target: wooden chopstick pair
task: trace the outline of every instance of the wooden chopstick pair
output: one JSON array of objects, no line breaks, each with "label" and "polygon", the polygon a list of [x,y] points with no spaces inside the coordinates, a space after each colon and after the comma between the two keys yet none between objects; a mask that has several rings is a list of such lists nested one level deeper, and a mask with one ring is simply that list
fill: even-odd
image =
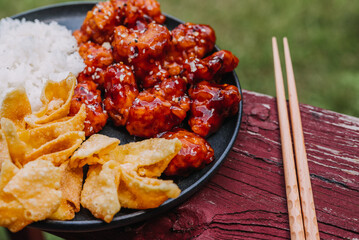
[{"label": "wooden chopstick pair", "polygon": [[[283,160],[285,179],[287,200],[291,237],[293,239],[319,239],[319,233],[311,185],[304,140],[300,113],[294,76],[287,38],[283,38],[287,79],[291,125],[294,142],[295,156],[295,161],[294,159],[288,114],[282,73],[276,37],[272,37],[272,42],[274,63],[277,101]],[[299,183],[298,189],[297,178]]]}]

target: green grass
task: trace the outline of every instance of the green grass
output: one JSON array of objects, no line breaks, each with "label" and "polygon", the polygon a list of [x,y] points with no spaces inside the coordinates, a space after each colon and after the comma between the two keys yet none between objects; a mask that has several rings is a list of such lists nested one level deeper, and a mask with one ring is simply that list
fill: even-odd
[{"label": "green grass", "polygon": [[[3,240],[10,240],[9,234],[7,230],[5,228],[1,227],[0,228],[0,239]],[[62,240],[63,238],[58,237],[48,233],[44,232],[43,233],[43,234],[46,240]]]},{"label": "green grass", "polygon": [[[346,1],[337,0],[319,1],[293,1],[275,0],[271,1],[257,0],[246,1],[242,0],[200,0],[196,1],[188,0],[160,0],[162,10],[185,21],[210,24],[215,30],[217,35],[217,43],[220,48],[231,50],[240,58],[240,64],[236,70],[243,88],[275,96],[271,42],[271,36],[278,36],[280,50],[282,53],[282,45],[281,38],[287,36],[289,40],[300,102],[359,117],[359,70],[358,66],[359,62],[359,15],[357,11],[359,7],[359,1],[350,0]],[[41,6],[61,2],[57,0],[28,0],[6,1],[2,0],[0,4],[0,17],[10,16],[19,12]]]}]

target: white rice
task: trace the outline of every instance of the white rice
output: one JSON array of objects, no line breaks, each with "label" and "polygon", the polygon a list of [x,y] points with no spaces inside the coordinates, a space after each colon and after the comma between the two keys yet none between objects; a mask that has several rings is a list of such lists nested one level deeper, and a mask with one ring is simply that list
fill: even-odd
[{"label": "white rice", "polygon": [[65,78],[71,72],[76,76],[84,69],[85,65],[77,50],[78,50],[76,41],[69,30],[62,26],[54,22],[47,24],[39,21],[31,22],[23,20],[15,20],[8,18],[0,20],[0,103],[8,91],[20,86],[24,86],[27,92],[33,111],[39,109],[41,105],[40,97],[42,89],[47,80],[59,81]]}]

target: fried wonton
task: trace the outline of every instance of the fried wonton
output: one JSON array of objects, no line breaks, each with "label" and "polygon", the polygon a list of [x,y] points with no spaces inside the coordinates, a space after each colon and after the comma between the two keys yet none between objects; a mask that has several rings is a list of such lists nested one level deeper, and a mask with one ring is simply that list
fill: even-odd
[{"label": "fried wonton", "polygon": [[14,123],[10,120],[2,117],[1,121],[1,125],[5,138],[7,142],[8,150],[12,160],[18,167],[22,167],[22,161],[25,159],[25,155],[31,152],[33,149],[20,139],[17,133],[16,127]]},{"label": "fried wonton", "polygon": [[2,163],[5,162],[7,160],[11,161],[10,155],[9,151],[8,146],[5,135],[4,134],[2,129],[0,127],[0,173],[1,175]]},{"label": "fried wonton", "polygon": [[107,162],[103,165],[98,164],[89,166],[89,170],[87,176],[81,195],[81,205],[86,208],[89,209],[94,216],[103,220],[106,222],[111,222],[115,214],[120,210],[121,206],[118,198],[117,191],[119,183],[120,172],[119,167],[119,162],[112,160]]},{"label": "fried wonton", "polygon": [[40,124],[44,124],[50,122],[66,117],[69,113],[71,101],[76,83],[76,78],[71,72],[67,78],[60,82],[48,81],[45,85],[41,96],[41,100],[43,105],[38,112],[32,114],[25,117],[26,123],[32,127],[36,127]]},{"label": "fried wonton", "polygon": [[180,150],[182,146],[181,142],[177,139],[171,139],[171,140],[159,138],[154,138],[132,143],[124,145],[117,146],[115,150],[111,151],[108,157],[111,159],[115,159],[122,163],[131,163],[134,167],[140,176],[147,177],[159,177],[166,168],[171,160]]},{"label": "fried wonton", "polygon": [[22,204],[11,194],[4,192],[4,188],[13,177],[18,173],[19,169],[12,163],[10,158],[4,160],[1,170],[0,175],[0,225],[9,228],[9,230],[15,232],[20,230],[24,227],[33,221],[28,219],[25,216],[25,210]]},{"label": "fried wonton", "polygon": [[34,148],[38,148],[42,145],[46,144],[48,142],[57,138],[61,135],[68,132],[75,131],[82,131],[84,128],[84,122],[86,118],[86,109],[84,104],[75,116],[71,117],[66,117],[60,121],[48,123],[35,128],[25,130],[18,133],[20,139],[30,145]]},{"label": "fried wonton", "polygon": [[4,192],[13,196],[20,202],[25,209],[25,217],[30,220],[37,221],[45,219],[51,215],[59,207],[61,199],[60,183],[61,173],[60,169],[54,166],[51,162],[42,160],[37,160],[27,164],[15,174],[12,178],[6,185],[3,190]]},{"label": "fried wonton", "polygon": [[[77,131],[67,132],[52,140],[45,143],[37,148],[34,148],[31,144],[31,139],[28,139],[28,142],[22,141],[16,131],[16,127],[10,120],[3,118],[1,121],[2,129],[4,133],[7,143],[10,155],[13,162],[19,167],[25,166],[25,164],[38,158],[41,159],[46,159],[52,162],[57,166],[61,165],[62,163],[66,161],[81,144],[85,137],[85,133],[82,131]],[[40,140],[34,140],[35,142]]]},{"label": "fried wonton", "polygon": [[69,158],[81,144],[85,138],[85,133],[82,131],[74,131],[72,132],[68,132],[59,136],[59,137],[43,145],[39,148],[26,155],[22,163],[22,164],[26,164],[27,162],[32,161],[36,159],[41,159],[45,160],[50,161],[57,166],[60,166],[64,162],[68,160]]},{"label": "fried wonton", "polygon": [[87,164],[91,165],[99,163],[100,164],[104,164],[107,160],[101,156],[107,154],[112,150],[120,143],[119,139],[108,137],[104,135],[98,134],[94,134],[82,144],[80,148],[73,154],[70,160],[70,167],[82,167]]},{"label": "fried wonton", "polygon": [[60,189],[62,193],[62,196],[60,205],[56,212],[52,214],[49,218],[56,220],[70,220],[75,217],[75,213],[80,210],[80,196],[82,188],[83,178],[83,168],[70,168],[67,161],[60,166],[61,172],[61,184]]},{"label": "fried wonton", "polygon": [[10,120],[15,124],[16,128],[21,130],[25,129],[26,123],[25,125],[24,117],[32,113],[30,103],[25,90],[22,86],[19,88],[15,89],[10,92],[7,93],[1,104],[0,111],[0,118],[6,118]]},{"label": "fried wonton", "polygon": [[141,177],[136,174],[133,170],[132,172],[130,164],[123,164],[121,168],[120,180],[120,184],[118,190],[118,196],[121,206],[123,207],[135,209],[145,209],[158,207],[160,205],[169,198],[176,198],[181,192],[177,185],[170,180],[164,180],[153,178]]}]

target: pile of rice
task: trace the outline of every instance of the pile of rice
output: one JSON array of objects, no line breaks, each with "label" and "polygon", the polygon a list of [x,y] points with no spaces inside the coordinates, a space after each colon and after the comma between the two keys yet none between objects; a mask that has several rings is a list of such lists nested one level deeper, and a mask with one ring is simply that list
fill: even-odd
[{"label": "pile of rice", "polygon": [[47,24],[39,21],[31,22],[23,20],[15,20],[8,18],[0,20],[0,103],[8,91],[20,86],[24,86],[30,101],[33,110],[37,110],[41,105],[40,97],[42,89],[47,80],[60,81],[65,78],[71,72],[76,76],[83,70],[85,66],[82,59],[78,53],[77,43],[69,30],[62,26],[54,22]]}]

